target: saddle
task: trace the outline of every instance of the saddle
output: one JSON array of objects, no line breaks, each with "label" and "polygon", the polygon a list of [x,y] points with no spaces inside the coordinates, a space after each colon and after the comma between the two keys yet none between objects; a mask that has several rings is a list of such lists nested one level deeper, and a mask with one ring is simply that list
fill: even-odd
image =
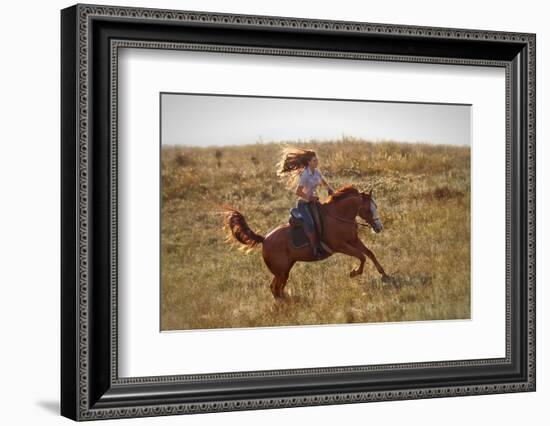
[{"label": "saddle", "polygon": [[[311,245],[306,235],[303,226],[303,217],[297,208],[292,208],[290,211],[289,223],[290,227],[291,239],[292,246],[295,248],[301,248]],[[310,209],[311,216],[312,216],[317,234],[322,247],[328,252],[326,245],[322,242],[324,226],[323,220],[318,203],[311,203],[306,206]]]}]

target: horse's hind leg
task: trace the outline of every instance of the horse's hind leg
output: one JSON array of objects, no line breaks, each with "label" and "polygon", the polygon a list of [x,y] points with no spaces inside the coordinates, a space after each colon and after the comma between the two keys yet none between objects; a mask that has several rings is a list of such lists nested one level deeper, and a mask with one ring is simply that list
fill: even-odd
[{"label": "horse's hind leg", "polygon": [[295,262],[289,252],[288,241],[288,233],[286,228],[281,228],[272,234],[267,236],[262,247],[262,256],[267,267],[274,276],[271,282],[270,287],[272,293],[276,300],[285,298],[284,289],[287,282],[291,268]]},{"label": "horse's hind leg", "polygon": [[277,300],[279,292],[278,285],[278,280],[277,276],[274,276],[272,280],[270,285],[270,289],[273,295]]},{"label": "horse's hind leg", "polygon": [[284,288],[288,280],[289,275],[287,271],[286,273],[282,273],[274,276],[270,285],[271,292],[276,299],[280,300],[285,298]]},{"label": "horse's hind leg", "polygon": [[290,269],[293,265],[289,265],[289,262],[278,259],[278,261],[266,261],[266,263],[271,272],[274,276],[272,280],[270,285],[270,289],[275,299],[280,299],[284,298],[284,287],[288,279]]},{"label": "horse's hind leg", "polygon": [[287,283],[289,275],[289,272],[286,272],[286,273],[280,276],[279,279],[279,297],[281,298],[285,298],[285,287]]}]

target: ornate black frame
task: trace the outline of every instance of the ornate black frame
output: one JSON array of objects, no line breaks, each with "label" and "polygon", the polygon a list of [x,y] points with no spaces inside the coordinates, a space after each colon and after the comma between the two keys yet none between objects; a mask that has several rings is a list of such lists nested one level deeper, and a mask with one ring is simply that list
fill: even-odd
[{"label": "ornate black frame", "polygon": [[[165,415],[173,414],[268,408],[525,391],[535,391],[535,35],[530,34],[314,20],[82,5],[76,5],[61,12],[62,84],[61,150],[62,176],[61,390],[61,414],[75,420]],[[185,376],[119,378],[117,366],[117,142],[117,52],[120,47],[209,50],[272,55],[294,55],[354,59],[404,61],[505,67],[506,71],[507,132],[507,230],[507,333],[506,358],[371,366],[344,366],[315,369],[263,371]]]}]

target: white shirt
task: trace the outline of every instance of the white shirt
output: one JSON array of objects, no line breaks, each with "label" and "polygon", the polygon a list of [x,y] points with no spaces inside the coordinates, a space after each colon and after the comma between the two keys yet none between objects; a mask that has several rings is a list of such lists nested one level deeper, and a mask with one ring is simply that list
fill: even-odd
[{"label": "white shirt", "polygon": [[322,175],[320,171],[316,168],[312,173],[309,167],[306,167],[303,171],[300,176],[299,185],[303,187],[303,191],[306,195],[311,196],[316,196],[316,189],[321,183],[322,179]]}]

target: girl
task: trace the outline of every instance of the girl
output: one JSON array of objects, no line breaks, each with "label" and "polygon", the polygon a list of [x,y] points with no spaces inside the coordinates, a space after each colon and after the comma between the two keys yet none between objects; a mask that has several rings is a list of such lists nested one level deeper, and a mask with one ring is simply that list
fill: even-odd
[{"label": "girl", "polygon": [[334,192],[318,168],[318,159],[314,151],[290,147],[283,150],[282,157],[279,163],[278,176],[287,179],[287,186],[292,186],[296,188],[295,192],[298,197],[297,208],[304,220],[304,230],[312,246],[315,258],[322,258],[322,248],[316,232],[314,223],[310,209],[311,204],[318,202],[317,187],[322,184],[326,187],[329,195]]}]

